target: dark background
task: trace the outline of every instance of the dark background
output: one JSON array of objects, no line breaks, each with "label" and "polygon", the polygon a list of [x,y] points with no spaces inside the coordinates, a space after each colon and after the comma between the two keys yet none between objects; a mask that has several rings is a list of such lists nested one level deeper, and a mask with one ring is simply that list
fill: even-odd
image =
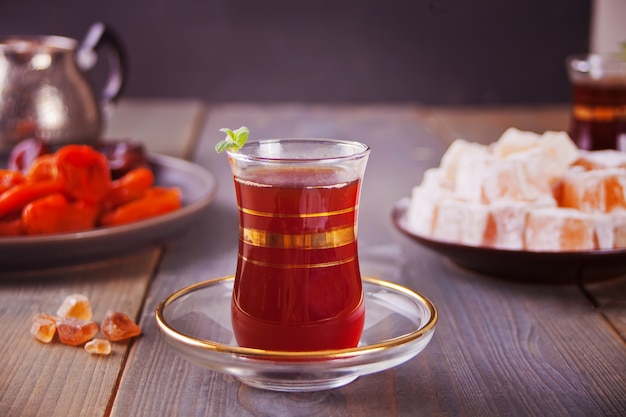
[{"label": "dark background", "polygon": [[569,101],[569,92],[564,66],[565,55],[589,50],[591,0],[246,0],[0,0],[0,35],[29,34],[54,34],[82,39],[93,21],[104,21],[124,40],[129,60],[129,71],[124,97],[187,97],[204,99],[210,102],[251,101],[348,102],[376,101],[387,102],[416,101],[431,105],[557,103]]}]

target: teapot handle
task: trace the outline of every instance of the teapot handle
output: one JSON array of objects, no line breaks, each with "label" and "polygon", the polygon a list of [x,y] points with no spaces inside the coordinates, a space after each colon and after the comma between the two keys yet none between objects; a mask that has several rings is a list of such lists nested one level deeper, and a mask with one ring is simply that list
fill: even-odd
[{"label": "teapot handle", "polygon": [[109,68],[109,75],[101,97],[105,104],[109,102],[115,102],[119,97],[123,89],[126,80],[127,68],[126,54],[119,36],[102,22],[95,22],[89,29],[83,41],[79,47],[76,54],[76,61],[79,68],[83,71],[88,71],[97,63],[98,57],[98,53],[102,47],[107,46],[104,51],[108,60]]}]

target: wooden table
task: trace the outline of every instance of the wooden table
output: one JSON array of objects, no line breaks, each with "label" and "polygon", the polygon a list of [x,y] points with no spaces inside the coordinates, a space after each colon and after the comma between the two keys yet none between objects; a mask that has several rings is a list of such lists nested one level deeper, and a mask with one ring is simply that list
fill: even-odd
[{"label": "wooden table", "polygon": [[[510,282],[463,270],[441,256],[416,244],[397,231],[389,218],[393,203],[409,194],[426,169],[437,165],[448,144],[457,137],[488,143],[496,139],[509,126],[538,131],[567,129],[566,106],[498,109],[454,109],[424,108],[414,104],[339,106],[287,104],[229,104],[209,106],[193,101],[154,101],[124,100],[114,112],[106,136],[143,139],[151,150],[189,159],[211,171],[221,183],[216,199],[194,227],[162,247],[145,248],[114,259],[70,267],[18,273],[2,272],[0,283],[0,416],[189,416],[214,415],[259,416],[277,415],[370,416],[446,415],[455,416],[626,416],[626,276],[590,285],[535,285]],[[268,392],[250,388],[227,376],[197,367],[177,357],[161,339],[153,313],[158,303],[174,291],[197,281],[234,274],[237,250],[237,216],[230,172],[225,155],[217,155],[212,146],[223,137],[218,128],[248,125],[254,137],[317,136],[355,139],[368,143],[372,149],[361,198],[359,225],[359,247],[363,274],[407,285],[432,299],[441,317],[432,342],[419,356],[394,369],[362,377],[347,386],[333,390],[302,394]],[[67,294],[82,293],[91,298],[96,319],[113,307],[139,320],[144,335],[129,343],[117,343],[111,356],[93,357],[80,348],[38,342],[28,333],[32,317],[40,311],[54,312]]]}]

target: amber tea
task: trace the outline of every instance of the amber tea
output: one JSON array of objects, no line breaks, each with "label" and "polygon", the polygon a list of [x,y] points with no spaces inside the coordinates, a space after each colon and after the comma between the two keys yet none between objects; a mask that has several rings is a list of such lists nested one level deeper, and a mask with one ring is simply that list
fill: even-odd
[{"label": "amber tea", "polygon": [[[232,322],[238,345],[263,349],[299,351],[348,348],[358,345],[364,321],[363,297],[357,247],[357,214],[361,182],[369,149],[365,145],[333,141],[279,140],[259,144],[248,144],[248,151],[270,156],[280,148],[278,156],[268,158],[255,155],[253,164],[245,155],[246,146],[235,154],[229,153],[233,173],[239,213],[239,250],[232,304]],[[322,156],[314,157],[316,148]]]},{"label": "amber tea", "polygon": [[572,110],[570,132],[571,137],[581,149],[591,150],[610,149],[626,150],[626,61],[619,55],[591,55],[587,56],[575,56],[568,59],[568,71],[572,93]]}]

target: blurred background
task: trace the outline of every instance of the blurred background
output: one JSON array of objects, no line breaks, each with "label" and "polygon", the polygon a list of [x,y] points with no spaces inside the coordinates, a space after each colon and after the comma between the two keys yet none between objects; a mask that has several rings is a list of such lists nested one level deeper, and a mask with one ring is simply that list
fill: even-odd
[{"label": "blurred background", "polygon": [[86,1],[82,0],[0,0],[0,35],[39,34],[62,35],[82,40],[92,22],[103,21],[123,39],[128,56],[129,70],[124,97],[200,98],[210,102],[252,101],[347,102],[419,102],[429,105],[463,105],[561,103],[570,100],[564,64],[565,55],[590,50],[593,0],[521,0],[515,1],[485,0],[133,0]]}]

